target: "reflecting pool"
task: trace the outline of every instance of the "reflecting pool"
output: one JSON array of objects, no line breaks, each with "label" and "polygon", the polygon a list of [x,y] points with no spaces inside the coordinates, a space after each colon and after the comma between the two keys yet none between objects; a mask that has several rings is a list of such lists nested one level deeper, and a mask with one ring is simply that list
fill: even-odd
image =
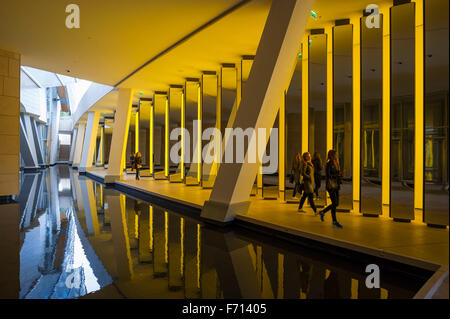
[{"label": "reflecting pool", "polygon": [[19,231],[20,268],[16,269],[20,284],[18,297],[24,299],[53,298],[249,298],[412,298],[428,278],[421,276],[381,269],[381,289],[370,289],[366,287],[365,264],[346,258],[328,254],[238,227],[217,228],[191,216],[160,207],[123,194],[97,183],[65,166],[60,165],[37,173],[21,173],[21,193],[16,198],[20,212]]}]

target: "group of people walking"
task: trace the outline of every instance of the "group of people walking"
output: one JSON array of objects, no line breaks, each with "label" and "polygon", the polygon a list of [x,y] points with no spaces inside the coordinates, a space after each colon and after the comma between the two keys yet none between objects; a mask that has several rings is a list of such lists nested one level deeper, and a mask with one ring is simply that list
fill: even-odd
[{"label": "group of people walking", "polygon": [[130,160],[131,170],[135,169],[136,171],[136,180],[140,180],[140,169],[142,166],[142,156],[140,152],[135,152],[137,153],[131,153],[130,158]]},{"label": "group of people walking", "polygon": [[298,193],[303,194],[300,200],[298,211],[303,213],[303,208],[304,202],[308,199],[310,205],[313,210],[315,215],[319,214],[321,220],[323,223],[325,213],[331,210],[332,215],[333,227],[342,228],[342,225],[336,220],[336,209],[339,204],[339,191],[343,174],[339,165],[337,153],[335,150],[329,150],[327,157],[327,161],[325,165],[326,189],[330,196],[331,204],[318,212],[314,202],[314,194],[316,195],[316,199],[320,199],[319,194],[319,190],[321,186],[321,174],[323,167],[321,158],[319,152],[315,152],[312,159],[310,153],[306,152],[301,155],[297,153],[293,160],[291,174],[291,180],[294,184],[293,198]]}]

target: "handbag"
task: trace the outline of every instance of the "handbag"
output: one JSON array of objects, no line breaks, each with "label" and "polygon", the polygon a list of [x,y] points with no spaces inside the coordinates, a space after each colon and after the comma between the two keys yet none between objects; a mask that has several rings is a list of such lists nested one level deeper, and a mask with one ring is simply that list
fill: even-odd
[{"label": "handbag", "polygon": [[289,179],[289,183],[292,183],[290,184],[294,183],[294,174],[290,174]]},{"label": "handbag", "polygon": [[338,185],[336,181],[337,180],[332,179],[328,179],[326,183],[326,186],[327,190],[334,190],[338,189]]}]

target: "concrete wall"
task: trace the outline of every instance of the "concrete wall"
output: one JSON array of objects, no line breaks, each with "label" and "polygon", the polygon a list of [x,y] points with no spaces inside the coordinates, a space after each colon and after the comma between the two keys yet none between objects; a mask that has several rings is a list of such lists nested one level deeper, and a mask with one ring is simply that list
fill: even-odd
[{"label": "concrete wall", "polygon": [[11,52],[0,49],[0,146],[0,196],[19,194],[19,170],[20,134],[19,127],[20,99],[20,55],[16,53]]}]

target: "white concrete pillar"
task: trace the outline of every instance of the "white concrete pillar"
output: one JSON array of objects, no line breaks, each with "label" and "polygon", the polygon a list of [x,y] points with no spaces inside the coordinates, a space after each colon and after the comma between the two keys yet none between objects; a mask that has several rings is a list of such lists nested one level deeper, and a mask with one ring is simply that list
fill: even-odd
[{"label": "white concrete pillar", "polygon": [[88,118],[86,126],[85,134],[82,151],[81,159],[79,167],[79,172],[81,173],[86,172],[87,167],[91,169],[94,158],[94,154],[96,146],[96,141],[99,122],[100,114],[99,112],[88,112]]},{"label": "white concrete pillar", "polygon": [[[59,126],[61,106],[60,100],[55,103],[51,102],[52,104],[51,120],[51,124],[50,145],[50,165],[54,165],[58,159],[58,155],[59,147],[58,149],[59,135]],[[51,94],[50,95],[52,99],[57,97],[57,93],[53,93],[52,89],[50,89]]]},{"label": "white concrete pillar", "polygon": [[36,119],[32,118],[31,119],[32,134],[33,136],[35,145],[38,164],[43,165],[45,165],[44,154],[43,156],[42,149],[41,139],[40,137],[38,123],[37,125]]},{"label": "white concrete pillar", "polygon": [[[233,127],[245,129],[251,127],[256,131],[260,128],[267,129],[273,127],[283,93],[288,86],[295,67],[298,49],[302,39],[313,0],[285,0],[283,1],[273,1],[249,77]],[[257,163],[248,163],[249,153],[247,148],[244,163],[221,163],[216,181],[209,200],[205,203],[201,216],[219,222],[228,222],[233,220],[237,212],[247,212],[249,205],[249,197],[257,172]],[[266,144],[269,139],[266,135]]]},{"label": "white concrete pillar", "polygon": [[20,151],[23,161],[25,165],[25,168],[37,168],[38,166],[37,159],[30,142],[29,139],[23,119],[22,115],[19,120],[20,128]]},{"label": "white concrete pillar", "polygon": [[80,123],[78,126],[77,132],[77,136],[75,148],[73,157],[73,161],[72,165],[73,167],[77,167],[80,165],[81,159],[82,148],[84,140],[85,131],[86,125],[85,123]]},{"label": "white concrete pillar", "polygon": [[77,136],[78,129],[74,127],[72,135],[71,147],[69,159],[69,164],[72,164],[73,162],[74,153],[76,144]]},{"label": "white concrete pillar", "polygon": [[121,168],[124,167],[124,157],[126,150],[131,112],[132,104],[132,98],[133,94],[132,89],[119,89],[118,105],[115,114],[112,137],[112,140],[109,157],[108,170],[104,180],[107,183],[111,183],[120,178],[123,173]]}]

